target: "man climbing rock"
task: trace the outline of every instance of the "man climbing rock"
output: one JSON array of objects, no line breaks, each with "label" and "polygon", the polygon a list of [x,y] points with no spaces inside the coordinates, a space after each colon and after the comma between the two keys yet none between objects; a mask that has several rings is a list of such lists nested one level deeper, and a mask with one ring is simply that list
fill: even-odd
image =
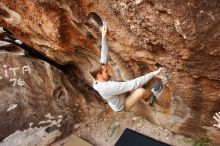
[{"label": "man climbing rock", "polygon": [[[102,35],[101,52],[101,56],[100,63],[99,63],[92,65],[91,69],[91,73],[94,78],[93,87],[108,103],[111,108],[115,111],[121,111],[128,110],[136,104],[139,99],[143,98],[147,98],[146,93],[147,93],[145,89],[141,88],[141,87],[149,81],[155,76],[160,77],[160,73],[161,73],[163,69],[159,68],[158,70],[128,81],[122,82],[118,82],[109,80],[109,76],[107,64],[108,58],[108,48],[106,40],[107,26],[106,22],[103,22],[103,25],[101,29]],[[162,89],[162,82],[158,82],[158,83],[152,90],[153,94],[152,98],[151,103],[152,105],[156,98],[158,94]],[[134,90],[125,100],[125,93]]]}]

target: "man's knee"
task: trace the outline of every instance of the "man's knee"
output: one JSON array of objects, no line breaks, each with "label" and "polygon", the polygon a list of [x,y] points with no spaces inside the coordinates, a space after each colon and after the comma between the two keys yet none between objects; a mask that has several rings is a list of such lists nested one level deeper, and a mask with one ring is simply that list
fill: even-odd
[{"label": "man's knee", "polygon": [[147,91],[143,88],[137,88],[135,91],[135,92],[144,93]]},{"label": "man's knee", "polygon": [[143,88],[138,88],[134,91],[138,96],[142,96],[146,94],[146,90]]},{"label": "man's knee", "polygon": [[139,99],[143,98],[146,93],[146,90],[143,88],[139,88],[135,90],[134,90],[132,94],[126,99],[125,104],[125,109],[126,111],[130,109]]}]

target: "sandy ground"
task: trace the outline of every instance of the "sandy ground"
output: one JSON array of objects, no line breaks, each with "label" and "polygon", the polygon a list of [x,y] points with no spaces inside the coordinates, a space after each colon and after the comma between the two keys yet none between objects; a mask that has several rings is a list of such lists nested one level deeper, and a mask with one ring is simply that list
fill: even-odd
[{"label": "sandy ground", "polygon": [[[75,134],[77,135],[88,142],[96,146],[114,146],[114,145],[117,141],[123,132],[126,128],[129,128],[138,132],[145,135],[166,143],[175,146],[189,146],[193,145],[188,142],[190,139],[185,137],[181,135],[177,135],[168,130],[161,127],[153,124],[141,117],[129,112],[124,112],[116,113],[118,112],[113,112],[109,109],[107,109],[107,110],[103,112],[97,117],[87,123],[87,124],[83,125],[79,125],[79,127],[76,133]],[[62,146],[65,142],[69,140],[69,137],[66,138],[51,145],[54,146]]]}]

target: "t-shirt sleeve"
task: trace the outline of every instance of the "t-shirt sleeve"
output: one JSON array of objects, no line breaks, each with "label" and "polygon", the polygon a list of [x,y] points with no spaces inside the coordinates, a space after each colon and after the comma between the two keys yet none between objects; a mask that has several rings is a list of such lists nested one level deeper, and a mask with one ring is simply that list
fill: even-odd
[{"label": "t-shirt sleeve", "polygon": [[106,39],[106,37],[104,37],[102,38],[102,42],[101,47],[102,45],[101,50],[101,54],[100,63],[105,64],[107,64],[108,60],[108,51],[109,51]]}]

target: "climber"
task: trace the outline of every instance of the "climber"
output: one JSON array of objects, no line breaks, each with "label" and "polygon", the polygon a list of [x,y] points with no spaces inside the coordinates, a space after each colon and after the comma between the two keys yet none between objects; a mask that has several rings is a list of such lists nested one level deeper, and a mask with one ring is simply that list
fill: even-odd
[{"label": "climber", "polygon": [[214,127],[220,128],[220,112],[216,113],[215,112],[215,116],[213,116],[213,117],[217,123],[218,124],[213,124]]},{"label": "climber", "polygon": [[[103,22],[103,26],[101,28],[102,38],[102,42],[100,63],[95,63],[97,64],[92,65],[90,72],[93,77],[94,77],[93,87],[108,103],[111,108],[115,111],[120,111],[129,110],[139,99],[143,98],[147,98],[146,95],[146,90],[142,88],[140,88],[155,76],[159,78],[161,78],[160,74],[162,73],[163,68],[159,68],[158,70],[151,72],[147,74],[131,80],[123,82],[110,81],[109,76],[107,64],[108,58],[108,48],[106,40],[107,26],[106,22]],[[152,105],[155,100],[155,99],[162,89],[163,85],[162,86],[162,82],[158,81],[160,82],[151,90],[154,94],[152,103]],[[125,93],[134,90],[125,100]]]}]

